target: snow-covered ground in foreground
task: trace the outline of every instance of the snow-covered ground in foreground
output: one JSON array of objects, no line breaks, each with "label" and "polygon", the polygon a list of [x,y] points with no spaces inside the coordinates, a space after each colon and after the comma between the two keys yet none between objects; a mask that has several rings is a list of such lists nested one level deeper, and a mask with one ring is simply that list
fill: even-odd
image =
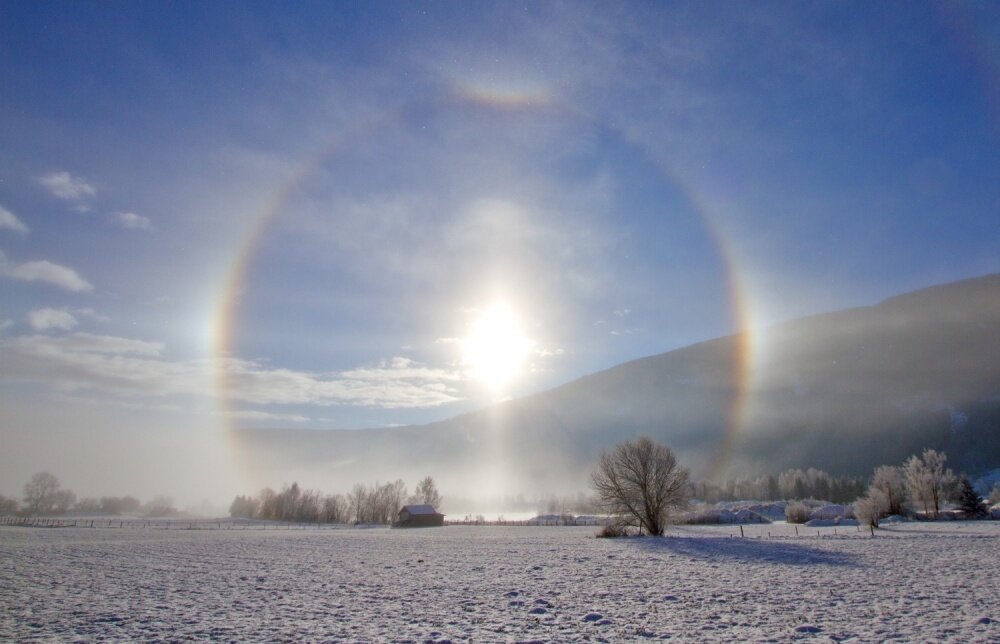
[{"label": "snow-covered ground in foreground", "polygon": [[201,530],[0,528],[0,641],[185,639],[323,641],[622,641],[649,637],[691,640],[789,640],[801,638],[864,641],[905,640],[1000,641],[1000,522],[900,524],[881,529],[874,539],[855,528],[798,529],[784,524],[744,526],[745,538],[739,538],[739,526],[674,528],[668,538],[595,539],[593,527],[451,527],[417,530],[364,529],[262,530]]}]

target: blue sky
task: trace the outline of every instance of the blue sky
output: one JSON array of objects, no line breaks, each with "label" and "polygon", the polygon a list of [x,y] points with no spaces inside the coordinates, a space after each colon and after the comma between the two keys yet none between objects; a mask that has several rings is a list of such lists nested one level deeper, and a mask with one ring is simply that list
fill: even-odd
[{"label": "blue sky", "polygon": [[[70,471],[81,456],[100,463],[112,451],[132,464],[92,484],[104,491],[145,476],[163,488],[169,470],[150,458],[231,427],[359,428],[427,422],[544,389],[624,361],[784,319],[877,301],[903,291],[1000,270],[1000,10],[992,3],[409,3],[5,3],[0,10],[0,434],[13,449],[2,449],[0,492],[40,469]],[[196,472],[219,454],[207,448],[187,466]],[[232,325],[220,322],[233,292]],[[233,277],[245,251],[247,270]]]}]

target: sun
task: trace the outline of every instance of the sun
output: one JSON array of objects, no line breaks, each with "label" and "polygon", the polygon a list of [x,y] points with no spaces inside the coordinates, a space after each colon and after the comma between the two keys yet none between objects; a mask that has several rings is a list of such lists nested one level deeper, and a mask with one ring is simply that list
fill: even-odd
[{"label": "sun", "polygon": [[500,393],[524,371],[526,361],[535,343],[525,336],[520,319],[506,303],[498,302],[481,311],[478,316],[472,323],[466,336],[463,340],[463,363],[470,370],[472,377],[481,382],[495,394]]}]

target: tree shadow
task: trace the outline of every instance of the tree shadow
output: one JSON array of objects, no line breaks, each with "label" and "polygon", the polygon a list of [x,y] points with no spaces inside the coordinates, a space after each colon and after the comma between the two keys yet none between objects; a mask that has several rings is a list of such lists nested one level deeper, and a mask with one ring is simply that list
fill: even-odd
[{"label": "tree shadow", "polygon": [[669,537],[636,537],[627,539],[629,545],[652,552],[668,552],[678,555],[716,561],[728,561],[742,563],[769,563],[794,566],[815,565],[843,566],[852,567],[859,565],[856,557],[851,554],[833,551],[783,540],[774,540],[715,537]]}]

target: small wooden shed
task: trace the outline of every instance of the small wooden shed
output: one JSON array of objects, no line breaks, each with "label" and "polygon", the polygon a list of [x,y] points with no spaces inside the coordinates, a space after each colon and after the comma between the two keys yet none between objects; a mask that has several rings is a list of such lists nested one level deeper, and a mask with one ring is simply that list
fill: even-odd
[{"label": "small wooden shed", "polygon": [[421,505],[406,505],[399,511],[397,520],[393,525],[396,527],[439,527],[444,525],[444,515],[438,512],[430,505],[423,504]]}]

